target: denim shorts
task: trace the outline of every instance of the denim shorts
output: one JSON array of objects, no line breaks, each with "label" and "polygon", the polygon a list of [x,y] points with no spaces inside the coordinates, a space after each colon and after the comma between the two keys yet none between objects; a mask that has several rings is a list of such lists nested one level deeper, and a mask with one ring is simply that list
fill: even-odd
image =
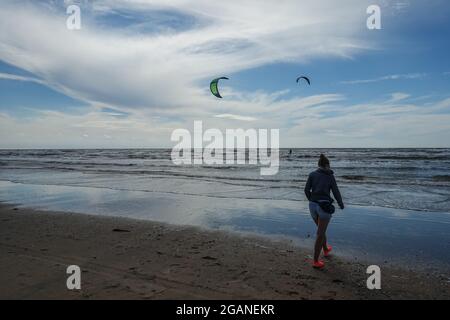
[{"label": "denim shorts", "polygon": [[315,220],[318,218],[321,220],[330,220],[332,216],[333,215],[326,212],[320,207],[318,203],[309,201],[309,207],[310,213],[313,219]]}]

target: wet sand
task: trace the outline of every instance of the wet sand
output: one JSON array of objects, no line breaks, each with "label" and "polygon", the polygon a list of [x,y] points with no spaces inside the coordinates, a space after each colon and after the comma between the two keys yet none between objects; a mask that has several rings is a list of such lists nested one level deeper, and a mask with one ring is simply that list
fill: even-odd
[{"label": "wet sand", "polygon": [[[33,210],[0,204],[0,299],[7,299],[450,299],[450,285],[448,277],[436,274],[382,267],[382,290],[368,290],[366,286],[366,269],[368,265],[337,257],[327,258],[325,270],[313,270],[310,265],[310,251],[299,248],[286,241],[275,241],[257,237],[184,226],[177,226],[131,219]],[[70,265],[79,265],[82,271],[81,280],[82,289],[78,291],[69,291],[66,287],[66,268]]]}]

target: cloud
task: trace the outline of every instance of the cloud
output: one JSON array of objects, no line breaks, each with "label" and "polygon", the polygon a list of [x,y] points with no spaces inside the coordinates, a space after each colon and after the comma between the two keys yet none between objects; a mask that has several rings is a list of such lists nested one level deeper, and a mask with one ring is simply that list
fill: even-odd
[{"label": "cloud", "polygon": [[[174,146],[169,137],[174,129],[181,128],[192,130],[194,120],[203,119],[204,129],[217,128],[223,132],[228,128],[280,128],[280,142],[283,147],[449,147],[447,138],[450,134],[450,97],[436,101],[423,101],[419,103],[404,102],[403,100],[393,101],[391,96],[384,101],[369,102],[364,104],[351,104],[341,96],[331,97],[300,98],[279,101],[277,107],[289,107],[276,113],[270,113],[271,102],[262,93],[254,99],[268,103],[260,106],[262,112],[258,117],[250,116],[256,114],[249,110],[250,115],[222,114],[218,117],[211,113],[208,117],[199,118],[194,115],[186,119],[180,119],[166,115],[156,116],[139,109],[123,118],[112,113],[104,112],[94,107],[86,114],[68,114],[58,111],[40,111],[36,117],[23,119],[0,112],[0,136],[7,138],[0,140],[0,148],[95,148],[170,147]],[[256,118],[252,121],[235,121],[240,116]],[[253,104],[244,100],[242,105]]]},{"label": "cloud", "polygon": [[32,82],[44,85],[48,85],[43,81],[32,77],[21,76],[12,74],[4,73],[0,73],[0,79],[5,80],[19,81],[28,82]]},{"label": "cloud", "polygon": [[83,147],[87,148],[142,147],[159,147],[168,145],[168,139],[174,127],[181,125],[175,121],[166,123],[156,118],[144,117],[139,114],[131,115],[126,118],[118,117],[99,111],[94,107],[87,114],[69,114],[58,111],[40,111],[34,118],[18,118],[5,113],[0,113],[0,134],[3,138],[0,143],[0,148],[78,148]]},{"label": "cloud", "polygon": [[397,93],[392,93],[391,96],[390,102],[395,102],[400,101],[406,99],[410,97],[410,95],[405,93],[399,92],[395,92]]},{"label": "cloud", "polygon": [[408,74],[396,74],[388,75],[376,78],[370,79],[359,80],[355,80],[341,81],[340,84],[362,84],[378,82],[392,80],[403,80],[420,79],[425,77],[428,75],[425,73],[410,73]]},{"label": "cloud", "polygon": [[[349,105],[332,105],[320,110],[319,121],[310,115],[296,122],[296,124],[279,134],[287,138],[281,143],[286,146],[319,147],[450,147],[446,137],[450,135],[450,128],[447,124],[450,120],[450,97],[443,100],[418,104],[402,103],[398,101],[394,102],[390,99],[383,102]],[[324,117],[323,113],[327,108],[329,112],[335,112],[335,117]]]},{"label": "cloud", "polygon": [[[0,59],[8,63],[32,73],[53,89],[87,103],[123,108],[163,110],[189,107],[200,110],[209,108],[211,103],[203,82],[216,75],[229,74],[256,67],[277,62],[304,62],[322,57],[349,57],[372,46],[363,37],[365,15],[361,13],[366,1],[350,0],[344,4],[329,0],[316,1],[312,3],[301,2],[293,0],[285,1],[281,7],[278,3],[255,1],[210,1],[202,0],[180,1],[106,0],[96,1],[86,7],[82,5],[82,28],[79,32],[66,30],[66,16],[64,8],[50,6],[54,1],[41,2],[37,4],[33,1],[20,2],[4,0],[0,13]],[[131,12],[131,18],[151,14],[153,18],[161,14],[174,17],[175,24],[179,18],[193,20],[185,29],[170,28],[165,32],[136,32],[136,25],[131,22],[124,26],[108,25],[108,21],[114,19],[117,13],[125,8]],[[164,26],[171,23],[157,18],[148,21],[159,31],[157,24],[162,22]],[[99,15],[104,23],[99,23]]]},{"label": "cloud", "polygon": [[232,114],[219,114],[214,116],[217,118],[223,118],[235,120],[244,121],[253,121],[257,120],[257,119],[253,117],[243,116],[236,115]]},{"label": "cloud", "polygon": [[[90,105],[89,111],[81,115],[42,110],[33,118],[17,118],[6,112],[0,113],[0,135],[5,138],[0,141],[0,147],[105,147],[171,147],[170,134],[176,128],[189,128],[195,120],[204,120],[205,127],[224,128],[280,128],[281,145],[304,147],[410,146],[412,141],[418,146],[448,146],[449,127],[448,99],[412,104],[405,93],[395,93],[381,103],[352,104],[342,94],[330,92],[306,97],[291,97],[288,91],[272,92],[242,92],[232,87],[220,87],[225,99],[212,99],[208,87],[209,79],[279,62],[305,63],[325,57],[350,58],[377,45],[366,41],[365,10],[370,1],[351,0],[343,2],[324,0],[310,2],[287,0],[282,3],[262,1],[156,0],[119,0],[77,1],[82,3],[82,30],[67,31],[64,6],[54,6],[60,1],[21,1],[3,0],[0,15],[0,60],[32,73],[34,78],[1,73],[2,79],[37,82]],[[353,84],[406,79],[417,79],[427,76],[421,73],[387,75],[378,78],[343,82]]]}]

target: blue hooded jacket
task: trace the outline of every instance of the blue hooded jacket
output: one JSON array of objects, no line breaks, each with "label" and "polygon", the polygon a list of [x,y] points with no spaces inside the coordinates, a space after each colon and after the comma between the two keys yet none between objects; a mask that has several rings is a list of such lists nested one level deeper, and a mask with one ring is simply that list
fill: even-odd
[{"label": "blue hooded jacket", "polygon": [[309,201],[330,200],[331,202],[330,189],[333,193],[334,197],[342,210],[344,207],[343,201],[334,176],[334,172],[332,170],[323,168],[318,168],[318,169],[310,173],[305,187],[305,194]]}]

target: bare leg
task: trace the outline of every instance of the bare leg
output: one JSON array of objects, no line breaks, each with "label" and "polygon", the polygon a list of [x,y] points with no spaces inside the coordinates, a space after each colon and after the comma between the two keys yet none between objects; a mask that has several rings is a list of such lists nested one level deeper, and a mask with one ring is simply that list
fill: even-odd
[{"label": "bare leg", "polygon": [[326,243],[326,230],[329,223],[329,220],[320,220],[320,217],[317,222],[318,229],[317,230],[317,235],[314,250],[314,261],[318,261],[322,249]]},{"label": "bare leg", "polygon": [[[328,248],[327,245],[327,241],[326,234],[325,232],[323,243],[322,248],[325,252]],[[314,219],[315,224],[318,226],[318,219]]]},{"label": "bare leg", "polygon": [[325,233],[322,247],[324,251],[328,250],[327,241],[326,235]]}]

